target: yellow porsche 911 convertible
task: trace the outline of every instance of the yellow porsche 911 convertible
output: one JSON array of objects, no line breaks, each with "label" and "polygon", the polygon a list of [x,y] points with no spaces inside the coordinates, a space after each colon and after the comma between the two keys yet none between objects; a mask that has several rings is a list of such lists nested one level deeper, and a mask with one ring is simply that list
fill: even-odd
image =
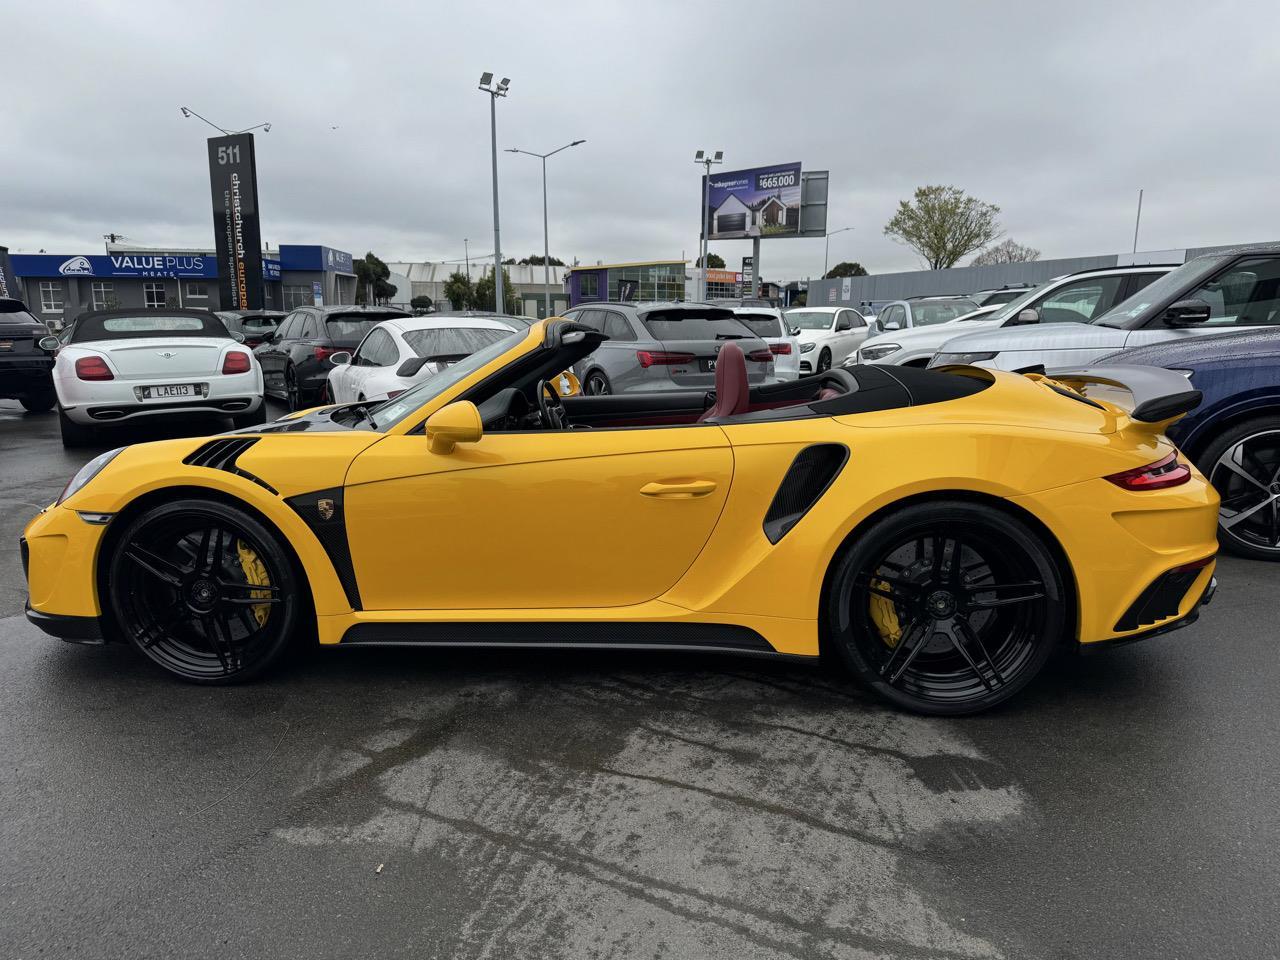
[{"label": "yellow porsche 911 convertible", "polygon": [[1024,688],[1057,647],[1095,648],[1150,636],[1191,623],[1213,593],[1218,496],[1162,432],[1200,399],[1181,375],[1139,366],[1025,375],[956,366],[939,371],[877,366],[834,369],[795,381],[749,386],[744,353],[730,339],[715,358],[663,357],[663,362],[715,370],[715,390],[561,397],[547,383],[600,346],[601,332],[553,318],[492,344],[386,403],[327,406],[230,434],[141,444],[107,452],[87,464],[23,533],[31,620],[53,636],[85,642],[126,640],[174,676],[200,684],[246,680],[274,665],[295,636],[330,644],[691,650],[806,658],[829,652],[891,703],[928,714],[963,714],[993,706]]}]

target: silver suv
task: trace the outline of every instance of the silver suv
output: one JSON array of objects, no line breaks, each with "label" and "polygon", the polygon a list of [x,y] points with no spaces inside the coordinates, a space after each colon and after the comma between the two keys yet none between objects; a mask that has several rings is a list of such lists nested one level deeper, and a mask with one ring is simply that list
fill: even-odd
[{"label": "silver suv", "polygon": [[584,394],[599,395],[635,391],[714,389],[716,359],[725,342],[735,341],[746,356],[749,383],[753,385],[774,381],[774,356],[768,344],[735,316],[733,309],[698,303],[600,303],[584,304],[564,312],[565,317],[604,333],[608,338],[595,352],[574,365],[573,371],[580,380]]}]

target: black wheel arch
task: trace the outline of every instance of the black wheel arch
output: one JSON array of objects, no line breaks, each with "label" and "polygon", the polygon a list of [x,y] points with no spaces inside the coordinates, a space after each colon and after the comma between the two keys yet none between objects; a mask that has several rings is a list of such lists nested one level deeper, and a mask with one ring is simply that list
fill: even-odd
[{"label": "black wheel arch", "polygon": [[1004,498],[977,491],[961,489],[945,489],[917,494],[891,503],[869,515],[852,529],[828,558],[818,601],[819,649],[824,658],[828,656],[830,639],[825,611],[832,584],[832,576],[840,560],[861,534],[880,520],[907,507],[940,502],[976,504],[996,509],[1028,526],[1041,539],[1060,569],[1065,590],[1064,604],[1071,618],[1063,634],[1069,644],[1078,640],[1078,586],[1074,568],[1063,546],[1051,529],[1032,513]]},{"label": "black wheel arch", "polygon": [[1267,404],[1236,411],[1219,419],[1213,419],[1201,426],[1197,430],[1192,442],[1182,449],[1203,473],[1208,465],[1202,462],[1202,458],[1215,441],[1228,431],[1232,430],[1252,420],[1270,417],[1280,417],[1280,397]]}]

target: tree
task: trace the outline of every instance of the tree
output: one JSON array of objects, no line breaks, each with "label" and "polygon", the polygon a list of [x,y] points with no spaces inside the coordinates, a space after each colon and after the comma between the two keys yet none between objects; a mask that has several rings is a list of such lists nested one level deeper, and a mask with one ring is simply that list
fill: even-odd
[{"label": "tree", "polygon": [[931,269],[951,268],[963,257],[987,246],[1003,234],[996,220],[999,207],[969,196],[954,186],[931,185],[916,188],[913,201],[901,201],[898,210],[884,228],[884,234],[916,251]]},{"label": "tree", "polygon": [[[540,266],[544,265],[544,259],[542,255],[535,254],[521,259],[518,264],[525,265]],[[551,266],[556,266],[561,267],[566,265],[561,259],[554,256],[549,256],[545,262]]]},{"label": "tree", "polygon": [[848,277],[856,277],[867,276],[868,272],[860,263],[844,261],[839,263],[832,268],[825,274],[824,279],[830,279]]},{"label": "tree", "polygon": [[429,296],[421,295],[412,298],[409,305],[416,311],[429,312],[433,305],[433,299]]},{"label": "tree", "polygon": [[[371,252],[367,252],[365,257],[355,260],[354,267],[357,278],[356,302],[369,305],[386,302],[396,294],[398,288],[387,280],[390,274],[389,269],[385,263]],[[368,296],[371,287],[372,297]]]},{"label": "tree", "polygon": [[[707,258],[708,269],[725,269],[726,265],[722,257],[713,253],[708,253]],[[702,267],[702,260],[700,256],[695,262],[697,267]]]},{"label": "tree", "polygon": [[[490,269],[475,283],[473,303],[476,309],[494,311],[495,307],[494,271]],[[507,271],[504,266],[502,272],[505,307],[500,312],[511,314],[519,314],[520,300],[512,286]]]},{"label": "tree", "polygon": [[980,266],[1037,261],[1040,256],[1040,250],[1021,244],[1010,238],[1000,243],[988,248],[977,255],[971,262],[970,266]]},{"label": "tree", "polygon": [[443,294],[450,303],[451,309],[456,310],[467,309],[473,305],[475,292],[473,285],[466,275],[461,271],[455,270],[447,279],[442,289]]}]

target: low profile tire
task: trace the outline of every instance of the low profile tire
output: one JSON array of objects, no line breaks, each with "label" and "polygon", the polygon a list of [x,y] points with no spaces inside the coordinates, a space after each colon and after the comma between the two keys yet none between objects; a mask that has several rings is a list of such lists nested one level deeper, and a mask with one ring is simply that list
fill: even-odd
[{"label": "low profile tire", "polygon": [[63,410],[59,409],[58,414],[62,445],[66,448],[75,448],[87,445],[92,438],[92,432],[90,428],[76,423],[68,418]]},{"label": "low profile tire", "polygon": [[116,539],[108,570],[108,593],[113,624],[139,651],[174,677],[197,684],[224,684],[247,681],[267,671],[285,655],[305,605],[298,573],[277,535],[243,510],[213,501],[189,499],[169,502],[146,511],[134,518]]},{"label": "low profile tire", "polygon": [[1198,461],[1201,469],[1221,496],[1218,531],[1220,546],[1233,553],[1251,559],[1280,561],[1280,416],[1272,415],[1253,419],[1229,429],[1208,446]]},{"label": "low profile tire", "polygon": [[238,415],[232,416],[233,424],[237,429],[250,427],[265,424],[267,421],[266,403],[265,398],[258,406],[257,410]]},{"label": "low profile tire", "polygon": [[1038,534],[1023,523],[993,507],[962,502],[940,502],[908,506],[873,523],[836,561],[825,600],[828,636],[849,669],[881,697],[902,708],[928,715],[962,715],[984,711],[1012,697],[1031,681],[1062,642],[1068,613],[1062,570]]},{"label": "low profile tire", "polygon": [[824,348],[821,352],[818,358],[815,372],[820,373],[825,372],[831,368],[832,364],[832,356],[829,349]]},{"label": "low profile tire", "polygon": [[57,403],[56,393],[51,389],[36,391],[19,398],[22,405],[28,412],[41,413],[51,410]]},{"label": "low profile tire", "polygon": [[303,408],[302,403],[301,389],[297,381],[296,373],[293,367],[289,365],[285,372],[285,399],[289,411],[294,412]]},{"label": "low profile tire", "polygon": [[611,384],[606,374],[600,370],[594,370],[588,374],[583,386],[583,393],[590,396],[599,396],[612,394]]}]

